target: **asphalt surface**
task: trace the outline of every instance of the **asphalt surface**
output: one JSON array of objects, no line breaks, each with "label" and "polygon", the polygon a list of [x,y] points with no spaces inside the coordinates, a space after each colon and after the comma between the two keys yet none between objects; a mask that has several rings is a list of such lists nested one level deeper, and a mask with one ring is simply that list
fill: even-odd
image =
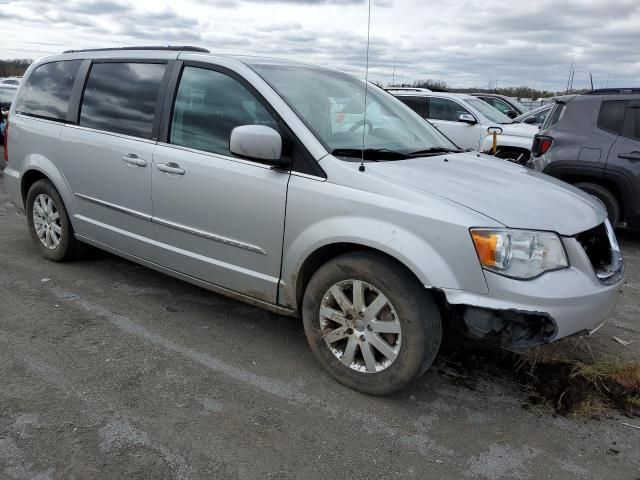
[{"label": "asphalt surface", "polygon": [[[510,378],[486,376],[469,390],[430,370],[410,391],[388,398],[368,397],[345,388],[325,374],[312,357],[299,320],[281,317],[198,288],[105,253],[95,252],[74,263],[58,264],[42,260],[30,240],[24,219],[9,203],[0,174],[0,479],[209,479],[448,478],[640,479],[640,431],[621,422],[640,425],[640,419],[629,419],[613,411],[607,420],[582,422],[525,409],[527,397]],[[610,337],[637,338],[640,301],[640,240],[624,239],[630,283],[608,327],[598,332],[603,345],[623,349]]]}]

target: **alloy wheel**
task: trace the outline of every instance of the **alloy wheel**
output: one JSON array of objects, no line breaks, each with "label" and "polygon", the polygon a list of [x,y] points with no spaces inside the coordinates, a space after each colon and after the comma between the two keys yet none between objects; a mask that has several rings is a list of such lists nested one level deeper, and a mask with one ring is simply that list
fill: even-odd
[{"label": "alloy wheel", "polygon": [[364,281],[351,279],[339,282],[330,287],[323,297],[320,309],[320,323],[321,333],[326,345],[337,359],[346,366],[353,370],[364,373],[378,373],[389,367],[396,359],[400,350],[402,334],[400,321],[393,306],[387,297],[374,286]]},{"label": "alloy wheel", "polygon": [[54,250],[59,244],[62,237],[62,229],[59,212],[52,198],[45,194],[40,194],[34,199],[33,210],[33,221],[36,233],[40,241],[47,249]]}]

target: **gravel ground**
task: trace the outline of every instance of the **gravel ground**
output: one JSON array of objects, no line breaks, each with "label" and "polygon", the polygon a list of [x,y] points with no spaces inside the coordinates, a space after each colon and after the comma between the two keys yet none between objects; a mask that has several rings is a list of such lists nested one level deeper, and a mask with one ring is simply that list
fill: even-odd
[{"label": "gravel ground", "polygon": [[[105,253],[95,252],[75,263],[57,264],[40,259],[29,238],[24,218],[9,204],[0,173],[0,479],[150,479],[365,478],[618,479],[640,479],[640,430],[622,424],[640,425],[640,419],[630,419],[614,412],[604,421],[577,421],[524,408],[528,398],[510,378],[487,375],[470,390],[430,370],[410,391],[388,398],[367,397],[345,388],[328,377],[313,360],[298,320],[278,316],[205,291]],[[628,281],[612,319],[588,342],[592,350],[637,359],[640,345],[640,238],[625,234],[622,239],[628,270]],[[612,337],[634,342],[625,348]]]}]

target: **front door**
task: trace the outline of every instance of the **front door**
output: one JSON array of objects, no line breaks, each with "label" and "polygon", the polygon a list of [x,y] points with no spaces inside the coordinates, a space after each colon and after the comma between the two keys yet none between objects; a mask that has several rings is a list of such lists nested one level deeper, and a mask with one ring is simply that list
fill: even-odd
[{"label": "front door", "polygon": [[242,80],[226,71],[185,65],[180,78],[171,117],[167,143],[159,143],[153,157],[152,179],[153,191],[153,220],[157,227],[157,238],[164,249],[161,262],[165,266],[194,277],[275,304],[279,279],[285,216],[285,206],[289,173],[274,169],[268,164],[236,158],[229,150],[230,133],[234,127],[251,124],[266,125],[277,129],[277,123],[261,101],[246,87]]},{"label": "front door", "polygon": [[474,116],[466,109],[456,102],[446,98],[436,97],[431,97],[429,103],[428,120],[441,132],[455,143],[458,147],[478,150],[480,146],[481,132],[481,127],[477,124],[474,125],[459,121],[460,114],[468,114]]}]

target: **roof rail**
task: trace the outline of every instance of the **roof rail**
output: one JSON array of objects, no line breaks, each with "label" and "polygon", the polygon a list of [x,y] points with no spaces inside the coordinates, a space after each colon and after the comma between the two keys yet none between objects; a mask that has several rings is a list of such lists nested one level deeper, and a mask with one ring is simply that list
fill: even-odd
[{"label": "roof rail", "polygon": [[410,87],[387,87],[383,90],[390,91],[394,91],[399,90],[404,91],[425,92],[432,92],[432,90],[426,88]]},{"label": "roof rail", "polygon": [[194,52],[211,53],[206,49],[201,47],[191,46],[132,46],[128,47],[99,48],[91,49],[69,50],[63,52],[63,54],[73,53],[88,52],[112,51],[131,50],[153,50],[176,51],[187,51]]},{"label": "roof rail", "polygon": [[588,95],[605,95],[610,94],[608,95],[617,94],[640,94],[640,87],[631,87],[629,88],[607,88],[595,89],[585,93]]}]

